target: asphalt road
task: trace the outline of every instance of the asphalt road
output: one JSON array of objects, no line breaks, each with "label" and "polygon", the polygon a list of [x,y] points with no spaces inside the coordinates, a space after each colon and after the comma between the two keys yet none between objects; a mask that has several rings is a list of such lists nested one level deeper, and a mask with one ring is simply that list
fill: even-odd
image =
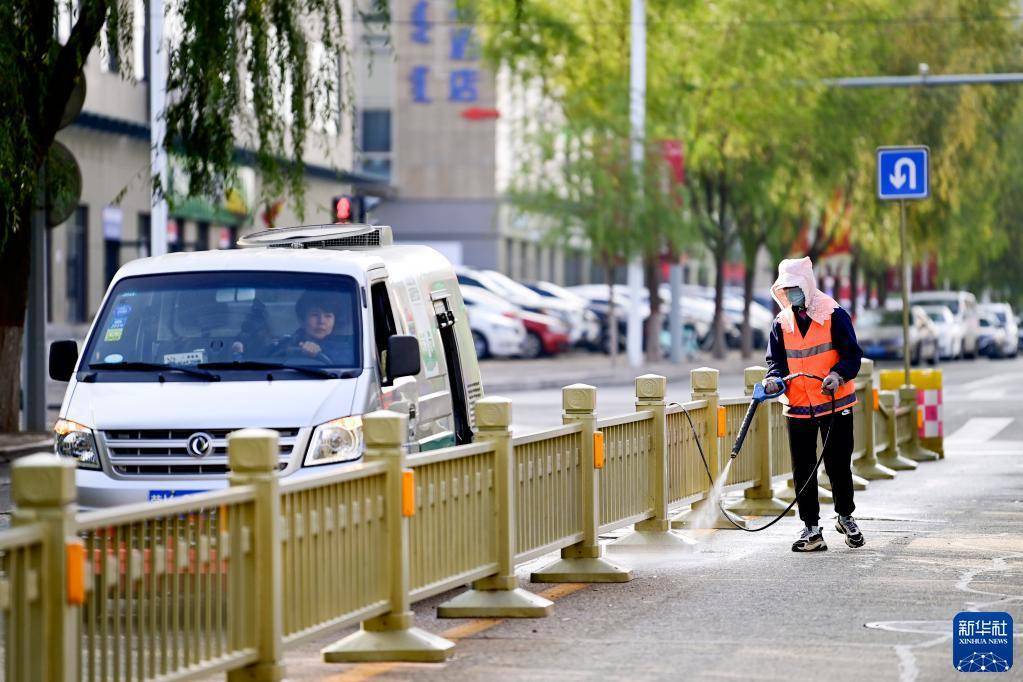
[{"label": "asphalt road", "polygon": [[[955,678],[950,640],[953,615],[962,610],[1008,611],[1015,619],[1017,650],[1023,631],[1023,398],[1015,388],[1023,383],[1023,360],[959,363],[945,367],[945,418],[948,457],[857,493],[857,510],[868,544],[857,550],[847,548],[832,527],[831,509],[824,508],[828,552],[800,556],[788,550],[800,523],[788,518],[762,534],[703,531],[690,551],[625,553],[611,549],[613,559],[634,568],[634,581],[618,585],[558,586],[552,616],[533,620],[436,620],[433,608],[450,594],[415,605],[418,626],[459,640],[448,663],[429,665],[395,664],[330,665],[320,662],[317,649],[345,633],[340,631],[286,652],[289,678],[343,680],[555,680],[594,679],[625,680],[737,679],[780,680],[938,680]],[[517,430],[560,422],[558,391],[511,393]],[[610,414],[631,407],[631,387],[608,387],[599,392],[601,413]],[[528,570],[551,559],[546,557],[520,569],[523,587],[540,592],[550,587],[528,584]],[[740,388],[734,378],[723,378],[723,393],[732,394]],[[668,397],[688,397],[689,386],[679,386]]]}]

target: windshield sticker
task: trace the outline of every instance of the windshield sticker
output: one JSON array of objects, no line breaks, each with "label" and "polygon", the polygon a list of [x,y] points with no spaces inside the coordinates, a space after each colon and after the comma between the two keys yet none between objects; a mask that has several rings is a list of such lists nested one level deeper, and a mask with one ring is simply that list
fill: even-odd
[{"label": "windshield sticker", "polygon": [[123,361],[124,357],[120,354],[115,353],[113,354],[109,354],[102,359],[106,363],[119,363]]},{"label": "windshield sticker", "polygon": [[196,365],[206,361],[205,353],[205,349],[198,349],[188,352],[164,354],[163,359],[164,363],[174,365]]},{"label": "windshield sticker", "polygon": [[105,342],[114,342],[118,341],[122,338],[123,332],[123,328],[110,328],[105,332],[104,339]]},{"label": "windshield sticker", "polygon": [[132,309],[132,305],[127,304],[116,305],[114,312],[115,317],[125,317],[129,315]]},{"label": "windshield sticker", "polygon": [[126,318],[120,317],[115,317],[110,324],[109,329],[121,329],[125,326]]}]

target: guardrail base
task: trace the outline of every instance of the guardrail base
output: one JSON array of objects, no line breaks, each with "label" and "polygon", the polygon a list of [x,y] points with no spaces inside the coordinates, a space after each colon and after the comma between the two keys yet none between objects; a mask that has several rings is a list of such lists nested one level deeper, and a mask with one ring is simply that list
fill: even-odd
[{"label": "guardrail base", "polygon": [[[364,622],[360,630],[323,649],[322,653],[324,662],[443,662],[455,645],[449,640],[416,627],[408,627],[389,629],[393,619],[392,614],[387,615]],[[397,617],[397,621],[411,621],[411,613]]]},{"label": "guardrail base", "polygon": [[768,516],[773,517],[783,513],[787,516],[791,516],[795,514],[794,508],[787,510],[788,504],[777,499],[773,498],[744,498],[733,506],[725,507],[729,512],[743,516]]},{"label": "guardrail base", "polygon": [[917,444],[913,443],[899,449],[899,455],[907,458],[915,462],[925,462],[936,461],[940,459],[939,455]]},{"label": "guardrail base", "polygon": [[285,679],[286,673],[285,666],[280,664],[271,664],[255,664],[244,668],[227,671],[225,678],[228,682],[278,682]]},{"label": "guardrail base", "polygon": [[631,581],[633,577],[631,570],[613,563],[601,557],[595,558],[562,558],[547,566],[531,574],[531,582],[546,583],[618,583]]},{"label": "guardrail base", "polygon": [[[818,474],[818,484],[819,488],[825,488],[830,492],[832,488],[830,479],[827,474],[822,464]],[[854,473],[852,475],[853,489],[856,491],[862,491],[867,489],[869,481],[866,479]]]},{"label": "guardrail base", "polygon": [[868,480],[887,480],[894,479],[896,475],[896,471],[892,469],[875,462],[869,464],[857,462],[853,463],[853,469],[856,474]]},{"label": "guardrail base", "polygon": [[441,618],[538,618],[548,616],[553,606],[553,602],[522,588],[516,588],[511,590],[483,590],[469,589],[437,607],[437,615]]},{"label": "guardrail base", "polygon": [[876,457],[879,464],[894,471],[910,471],[918,468],[918,464],[912,460],[903,457],[898,454],[893,455],[879,454]]},{"label": "guardrail base", "polygon": [[[788,503],[794,500],[796,491],[790,480],[789,483],[777,490],[774,496],[778,499]],[[818,485],[818,501],[823,504],[833,503],[834,499],[833,496],[828,489]]]},{"label": "guardrail base", "polygon": [[611,542],[606,545],[607,550],[612,552],[618,549],[626,549],[630,551],[647,548],[660,551],[671,550],[693,551],[698,542],[676,531],[668,530],[663,531],[637,530],[627,534]]}]

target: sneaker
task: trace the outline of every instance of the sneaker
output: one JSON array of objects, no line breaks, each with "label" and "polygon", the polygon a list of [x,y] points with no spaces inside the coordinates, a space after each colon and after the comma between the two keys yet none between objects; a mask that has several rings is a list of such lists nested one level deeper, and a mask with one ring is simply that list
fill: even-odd
[{"label": "sneaker", "polygon": [[799,538],[792,546],[792,551],[797,552],[806,552],[823,551],[827,550],[827,546],[824,540],[820,525],[812,528],[808,527],[804,527]]},{"label": "sneaker", "polygon": [[862,547],[866,542],[855,520],[852,516],[845,516],[839,515],[836,520],[836,530],[845,536],[845,542],[849,547],[854,548]]}]

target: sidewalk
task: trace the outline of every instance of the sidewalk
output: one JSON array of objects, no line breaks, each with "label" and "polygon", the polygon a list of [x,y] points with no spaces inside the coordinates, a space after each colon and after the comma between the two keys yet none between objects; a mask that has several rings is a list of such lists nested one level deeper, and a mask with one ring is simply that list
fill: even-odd
[{"label": "sidewalk", "polygon": [[624,353],[618,356],[616,365],[612,366],[610,357],[601,353],[573,352],[553,357],[532,360],[510,359],[493,359],[480,362],[485,393],[493,395],[499,392],[550,389],[581,382],[603,385],[627,385],[632,383],[636,376],[651,373],[663,375],[670,381],[688,379],[691,369],[707,366],[718,369],[724,374],[741,373],[745,367],[764,364],[763,350],[756,350],[750,358],[744,360],[738,352],[731,352],[723,359],[715,359],[708,353],[701,353],[693,360],[675,364],[667,360],[654,363],[645,363],[637,368],[630,367]]},{"label": "sidewalk", "polygon": [[6,463],[23,456],[37,452],[52,452],[53,446],[53,433],[39,432],[15,432],[13,433],[0,433],[0,462]]}]

